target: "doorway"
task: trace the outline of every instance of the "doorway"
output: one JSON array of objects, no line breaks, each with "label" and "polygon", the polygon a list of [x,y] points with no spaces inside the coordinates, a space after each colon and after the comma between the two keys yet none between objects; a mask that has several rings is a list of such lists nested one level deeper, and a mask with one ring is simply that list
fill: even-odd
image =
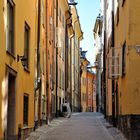
[{"label": "doorway", "polygon": [[16,108],[16,92],[15,88],[16,84],[16,76],[10,73],[8,73],[8,99],[7,114],[7,139],[10,140],[15,140],[16,136],[15,127],[15,120],[16,120],[15,118],[16,114],[15,116],[16,110],[15,112]]},{"label": "doorway", "polygon": [[118,82],[116,82],[116,102],[115,100],[116,104],[116,117],[115,115],[116,119],[116,125],[118,125],[118,119],[119,113],[118,106],[119,102],[118,91]]}]

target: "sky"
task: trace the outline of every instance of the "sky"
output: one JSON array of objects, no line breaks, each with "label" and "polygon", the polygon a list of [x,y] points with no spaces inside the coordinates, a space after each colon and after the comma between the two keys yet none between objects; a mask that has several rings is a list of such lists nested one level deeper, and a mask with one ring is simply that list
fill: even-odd
[{"label": "sky", "polygon": [[87,59],[89,60],[91,64],[94,64],[95,58],[96,49],[94,45],[94,41],[93,30],[96,19],[99,14],[100,10],[100,0],[76,0],[74,1],[79,3],[76,6],[78,11],[79,19],[80,17],[81,28],[84,33],[84,38],[82,42],[81,43],[82,50],[86,50],[88,51],[86,55]]}]

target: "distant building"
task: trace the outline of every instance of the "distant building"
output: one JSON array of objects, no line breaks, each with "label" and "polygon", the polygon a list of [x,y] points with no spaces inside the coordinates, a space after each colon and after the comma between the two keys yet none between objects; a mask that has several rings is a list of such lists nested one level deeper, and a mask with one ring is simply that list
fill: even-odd
[{"label": "distant building", "polygon": [[72,23],[75,35],[74,36],[72,39],[72,49],[71,56],[72,54],[71,58],[72,66],[71,72],[72,80],[72,111],[79,111],[80,109],[80,97],[81,99],[80,94],[80,42],[83,38],[83,33],[81,27],[79,18],[78,13],[76,6],[72,5],[71,7],[70,5],[72,17]]},{"label": "distant building", "polygon": [[102,93],[102,84],[101,80],[103,69],[103,52],[102,37],[102,28],[103,24],[102,17],[100,15],[100,13],[96,20],[93,31],[94,35],[95,42],[96,52],[96,59],[95,63],[96,71],[96,85],[97,99],[96,97],[97,101],[96,99],[97,106],[97,110],[98,112],[102,112],[103,111],[102,102],[103,98]]},{"label": "distant building", "polygon": [[80,65],[81,72],[80,73],[81,81],[80,86],[81,84],[81,94],[80,92],[81,96],[81,110],[82,112],[86,112],[87,110],[87,98],[88,100],[87,95],[87,66],[89,63],[89,62],[86,58],[86,52],[88,51],[82,51],[81,49]]},{"label": "distant building", "polygon": [[87,71],[87,110],[88,112],[92,112],[96,111],[96,93],[95,90],[96,92],[95,81],[95,75],[92,71],[88,70]]}]

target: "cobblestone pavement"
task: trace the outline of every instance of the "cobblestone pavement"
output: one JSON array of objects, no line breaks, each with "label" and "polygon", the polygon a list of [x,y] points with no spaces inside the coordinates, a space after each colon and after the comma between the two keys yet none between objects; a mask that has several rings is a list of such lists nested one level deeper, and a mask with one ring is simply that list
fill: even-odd
[{"label": "cobblestone pavement", "polygon": [[102,114],[98,113],[74,113],[71,118],[59,118],[55,119],[47,126],[45,125],[39,128],[34,132],[32,132],[28,138],[25,140],[126,140],[120,131],[113,127],[105,121]]}]

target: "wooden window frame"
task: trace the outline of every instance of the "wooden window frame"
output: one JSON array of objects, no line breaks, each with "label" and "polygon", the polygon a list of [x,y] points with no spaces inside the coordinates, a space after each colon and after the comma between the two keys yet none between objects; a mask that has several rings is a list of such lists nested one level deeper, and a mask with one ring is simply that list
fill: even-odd
[{"label": "wooden window frame", "polygon": [[126,43],[125,41],[122,47],[122,79],[126,74]]},{"label": "wooden window frame", "polygon": [[[25,67],[24,68],[28,70],[29,70],[29,64],[30,50],[30,28],[28,24],[26,23],[28,22],[25,22],[24,29],[24,56],[26,59],[27,60],[23,63],[25,63]],[[27,36],[27,40],[26,38]],[[27,34],[26,35],[26,33],[27,33]],[[27,42],[26,43],[26,41],[27,41]]]},{"label": "wooden window frame", "polygon": [[[14,56],[15,51],[14,46],[14,23],[15,25],[14,21],[15,17],[14,16],[14,12],[15,10],[14,9],[15,5],[13,1],[11,0],[7,0],[7,45],[6,50],[10,55]],[[9,20],[9,25],[8,23]]]},{"label": "wooden window frame", "polygon": [[[23,103],[23,124],[24,126],[28,126],[29,112],[29,95],[25,93],[24,92]],[[25,98],[27,98],[27,103],[28,101],[27,106],[27,114],[25,116]]]},{"label": "wooden window frame", "polygon": [[59,20],[61,21],[62,12],[60,7],[59,12]]}]

